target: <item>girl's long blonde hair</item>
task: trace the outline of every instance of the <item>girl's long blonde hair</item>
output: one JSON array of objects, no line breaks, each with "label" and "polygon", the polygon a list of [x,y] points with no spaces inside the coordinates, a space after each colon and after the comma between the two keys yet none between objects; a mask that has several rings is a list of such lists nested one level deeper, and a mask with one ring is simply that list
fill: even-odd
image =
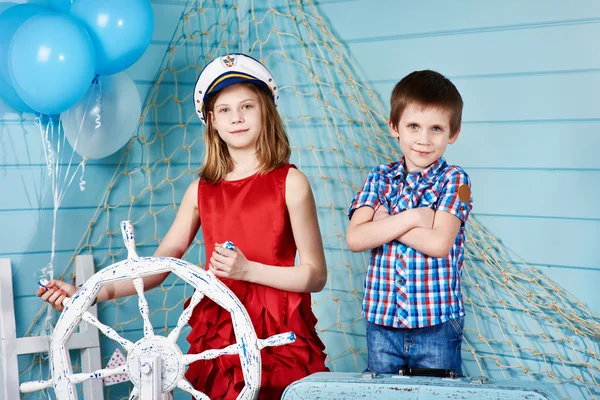
[{"label": "girl's long blonde hair", "polygon": [[[267,173],[288,162],[291,152],[288,138],[283,126],[283,123],[270,93],[260,87],[248,82],[239,83],[252,91],[257,95],[261,106],[262,128],[258,138],[256,154],[259,164],[260,173]],[[210,96],[206,102],[203,110],[206,117],[205,146],[206,144],[204,162],[199,174],[200,178],[210,183],[216,183],[224,179],[233,168],[233,161],[230,155],[226,144],[220,137],[208,113],[213,111],[219,92],[214,95]]]}]

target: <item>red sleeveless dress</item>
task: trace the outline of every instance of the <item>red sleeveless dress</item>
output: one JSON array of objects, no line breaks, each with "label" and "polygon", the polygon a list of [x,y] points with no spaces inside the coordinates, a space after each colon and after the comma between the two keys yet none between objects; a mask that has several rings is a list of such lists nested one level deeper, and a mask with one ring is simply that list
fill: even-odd
[{"label": "red sleeveless dress", "polygon": [[[285,183],[289,168],[294,166],[287,164],[266,174],[258,174],[236,181],[222,181],[214,185],[200,180],[198,190],[198,205],[205,246],[207,266],[215,244],[230,240],[244,253],[248,260],[275,266],[293,266],[295,262],[296,248],[285,200]],[[243,281],[221,279],[235,293],[245,307],[254,326],[258,338],[263,339],[275,334],[293,331],[297,336],[294,344],[261,349],[262,365],[262,379],[259,399],[279,399],[288,385],[312,373],[326,371],[324,347],[315,330],[317,320],[312,311],[310,293],[293,293]],[[212,399],[235,399],[245,384],[238,355],[225,355],[212,360],[198,361],[189,366],[186,377],[195,388],[205,393]],[[191,346],[188,353],[195,354],[208,349],[219,349],[236,342],[229,312],[205,297],[195,309],[189,323],[192,329],[187,338]]]}]

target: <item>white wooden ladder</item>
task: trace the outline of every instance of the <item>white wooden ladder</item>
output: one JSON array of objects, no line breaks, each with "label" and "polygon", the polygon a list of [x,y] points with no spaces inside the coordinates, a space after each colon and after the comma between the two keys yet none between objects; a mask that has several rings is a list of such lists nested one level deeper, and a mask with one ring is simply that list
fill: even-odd
[{"label": "white wooden ladder", "polygon": [[[11,400],[20,398],[19,387],[19,379],[18,356],[22,355],[48,352],[51,338],[47,336],[28,337],[16,338],[16,330],[11,265],[10,260],[6,258],[0,258],[0,378],[0,400]],[[98,329],[82,321],[79,325],[79,332],[73,334],[67,343],[68,349],[79,349],[81,354],[82,371],[96,371],[101,369],[101,359]],[[95,273],[92,255],[81,255],[76,257],[75,265],[77,286],[82,284]],[[83,383],[83,392],[85,400],[103,400],[102,380],[91,379]],[[97,317],[97,307],[93,306],[87,310]],[[32,294],[37,288],[37,281],[32,281]]]}]

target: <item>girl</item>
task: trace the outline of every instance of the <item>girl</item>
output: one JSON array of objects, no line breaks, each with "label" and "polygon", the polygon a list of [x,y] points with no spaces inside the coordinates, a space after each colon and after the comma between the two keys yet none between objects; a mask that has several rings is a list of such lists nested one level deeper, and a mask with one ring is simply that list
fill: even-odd
[{"label": "girl", "polygon": [[[263,369],[259,399],[279,399],[287,385],[312,373],[326,371],[324,347],[315,330],[316,319],[311,309],[310,293],[322,290],[328,277],[314,199],[307,178],[289,163],[290,146],[276,107],[278,91],[270,72],[259,62],[243,54],[231,54],[212,61],[201,73],[195,88],[194,98],[199,116],[206,125],[206,143],[205,160],[198,179],[187,189],[173,224],[154,255],[160,257],[182,257],[201,225],[207,256],[206,267],[234,292],[246,308],[259,338],[264,338],[292,330],[298,338],[294,344],[266,349],[261,352]],[[234,399],[245,385],[238,356],[222,356],[212,360],[195,362],[189,366],[186,377],[197,390],[201,390],[213,399]],[[229,313],[210,300],[205,298],[195,309],[189,323],[192,328],[188,338],[191,353],[224,347],[236,341]],[[50,281],[48,290],[40,288],[36,294],[62,312],[62,300],[75,294],[76,287],[60,281]],[[102,286],[97,302],[136,294],[133,283],[122,281]],[[169,273],[144,278],[146,290],[157,287]],[[236,244],[235,250],[228,250],[222,246],[227,239]],[[300,264],[294,265],[297,250]]]}]

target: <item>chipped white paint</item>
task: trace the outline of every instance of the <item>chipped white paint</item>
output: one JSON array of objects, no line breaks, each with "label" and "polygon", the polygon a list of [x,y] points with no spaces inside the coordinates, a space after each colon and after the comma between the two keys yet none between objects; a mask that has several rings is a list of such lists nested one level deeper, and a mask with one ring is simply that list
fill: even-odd
[{"label": "chipped white paint", "polygon": [[138,305],[144,324],[144,336],[149,337],[154,336],[154,332],[153,328],[149,319],[149,308],[148,303],[145,297],[144,290],[144,283],[142,278],[138,277],[133,280],[134,286],[137,292],[138,296]]},{"label": "chipped white paint", "polygon": [[193,309],[194,309],[204,296],[202,293],[196,290],[193,295],[187,308],[183,312],[180,317],[176,326],[171,332],[168,337],[171,343],[176,343],[179,336],[182,328],[186,325],[191,317]]},{"label": "chipped white paint", "polygon": [[[15,319],[12,286],[12,271],[9,259],[0,259],[0,337],[2,344],[0,348],[0,364],[0,399],[19,399],[19,379],[18,356],[25,355],[50,352],[51,336],[16,337],[15,327]],[[83,322],[78,325],[78,332],[71,335],[66,344],[68,350],[80,350],[81,367],[83,371],[94,371],[102,369],[98,330],[92,325]],[[77,284],[81,284],[94,274],[93,259],[91,255],[80,255],[75,258],[75,268],[77,276]],[[101,379],[90,379],[83,383],[81,389],[86,400],[99,400],[104,399]],[[32,386],[27,386],[32,390],[40,390],[46,381],[36,381]],[[95,314],[96,306],[87,309],[91,314]],[[47,281],[41,280],[37,284],[47,285]],[[52,387],[54,381],[48,380],[48,387]]]},{"label": "chipped white paint", "polygon": [[[123,236],[128,252],[128,259],[105,268],[91,277],[72,297],[63,303],[65,307],[56,325],[50,350],[52,380],[28,382],[21,384],[21,391],[25,393],[52,386],[58,400],[74,400],[78,399],[75,383],[126,372],[135,387],[128,398],[146,400],[144,392],[140,390],[142,372],[140,365],[149,357],[160,357],[160,381],[157,386],[163,394],[177,387],[188,392],[196,399],[208,400],[206,395],[194,389],[183,377],[187,365],[195,361],[210,359],[226,354],[235,354],[239,355],[246,385],[236,399],[241,400],[257,399],[261,378],[261,366],[260,349],[269,346],[277,346],[294,342],[295,336],[292,332],[276,335],[263,340],[258,339],[246,310],[234,294],[217,278],[210,272],[201,270],[198,266],[179,259],[166,257],[138,257],[135,247],[135,239],[131,223],[125,220],[121,225]],[[95,299],[102,285],[121,280],[132,280],[139,296],[139,308],[144,321],[144,337],[134,344],[118,335],[115,330],[103,324],[95,317],[86,311]],[[221,349],[209,350],[197,355],[183,355],[176,343],[182,328],[189,320],[194,309],[206,295],[231,314],[236,343]],[[183,312],[175,329],[166,337],[155,335],[149,320],[149,309],[144,294],[143,277],[171,271],[196,289],[188,306]],[[118,342],[128,354],[126,366],[77,374],[73,374],[70,357],[65,343],[82,320],[96,327],[108,337]],[[234,249],[233,243],[228,242],[227,246]]]},{"label": "chipped white paint", "polygon": [[137,342],[132,351],[127,354],[127,367],[130,379],[135,386],[141,386],[141,376],[144,372],[139,369],[143,366],[142,360],[154,356],[160,356],[161,360],[162,378],[159,387],[163,393],[173,390],[184,373],[186,364],[183,361],[183,354],[177,345],[169,341],[166,337],[159,336],[155,336],[150,338],[144,338]]},{"label": "chipped white paint", "polygon": [[136,386],[140,388],[140,398],[147,399],[158,400],[156,394],[161,393],[161,357],[159,354],[153,353],[155,354],[142,356],[137,361],[139,364],[139,374],[137,377],[139,380]]},{"label": "chipped white paint", "polygon": [[136,249],[136,244],[134,232],[132,222],[128,220],[126,221],[122,221],[120,225],[125,246],[128,251],[128,259],[137,258],[138,256]]}]

